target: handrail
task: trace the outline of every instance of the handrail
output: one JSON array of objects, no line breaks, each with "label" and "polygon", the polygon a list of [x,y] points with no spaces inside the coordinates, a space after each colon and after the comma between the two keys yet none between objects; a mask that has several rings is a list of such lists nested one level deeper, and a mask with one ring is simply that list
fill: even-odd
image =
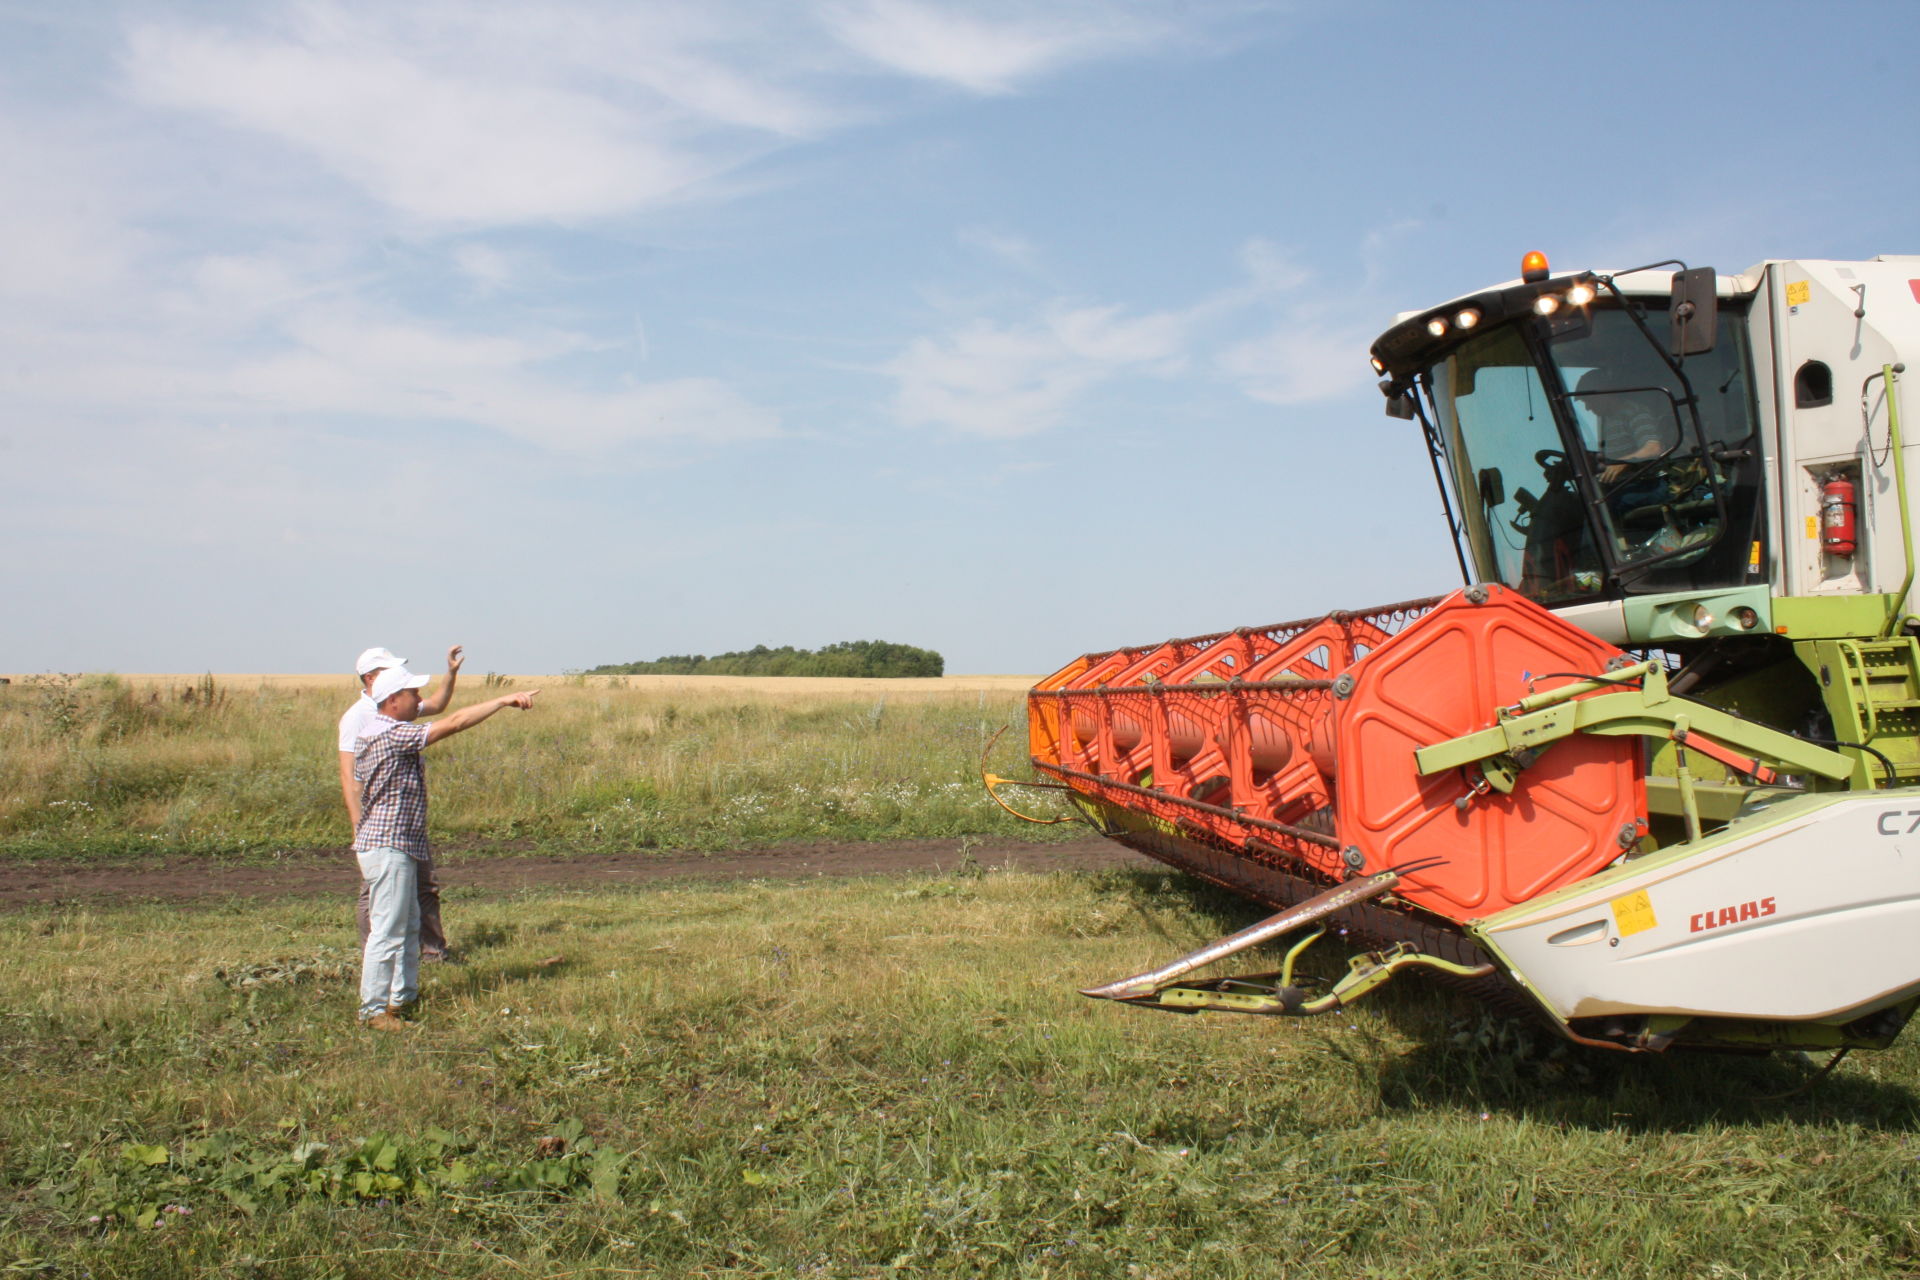
[{"label": "handrail", "polygon": [[1901,521],[1903,555],[1906,565],[1906,573],[1900,590],[1893,600],[1880,638],[1890,638],[1898,628],[1915,575],[1915,564],[1912,525],[1910,520],[1905,466],[1900,435],[1897,386],[1899,374],[1905,371],[1904,363],[1883,365],[1881,375],[1885,392],[1889,422],[1890,461],[1894,471]]}]

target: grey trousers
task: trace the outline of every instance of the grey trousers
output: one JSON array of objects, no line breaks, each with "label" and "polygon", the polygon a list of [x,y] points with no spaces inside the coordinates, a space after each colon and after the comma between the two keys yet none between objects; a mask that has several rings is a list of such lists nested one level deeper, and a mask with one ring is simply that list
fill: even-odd
[{"label": "grey trousers", "polygon": [[419,864],[408,854],[393,848],[376,848],[356,855],[371,899],[371,935],[363,945],[359,1017],[363,1021],[384,1012],[393,1013],[418,999],[418,973],[420,961],[417,884]]},{"label": "grey trousers", "polygon": [[[421,958],[429,963],[445,959],[447,944],[441,918],[440,889],[435,863],[429,858],[414,861],[417,872],[416,887],[419,910],[419,937]],[[363,951],[370,931],[370,887],[363,877],[357,901],[356,912],[359,937]]]}]

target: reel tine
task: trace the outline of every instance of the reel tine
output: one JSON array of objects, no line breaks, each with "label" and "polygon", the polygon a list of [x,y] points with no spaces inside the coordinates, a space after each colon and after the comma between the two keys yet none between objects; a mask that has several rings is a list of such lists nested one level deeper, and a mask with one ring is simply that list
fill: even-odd
[{"label": "reel tine", "polygon": [[1023,813],[1013,808],[1000,798],[995,790],[996,786],[1021,786],[1037,789],[1072,790],[1063,784],[1027,782],[1002,777],[989,771],[988,766],[991,751],[1010,726],[1004,724],[988,741],[982,752],[980,764],[981,781],[990,799],[999,807],[1013,817],[1037,825],[1050,825],[1085,822],[1086,818],[1077,815],[1040,818]]}]

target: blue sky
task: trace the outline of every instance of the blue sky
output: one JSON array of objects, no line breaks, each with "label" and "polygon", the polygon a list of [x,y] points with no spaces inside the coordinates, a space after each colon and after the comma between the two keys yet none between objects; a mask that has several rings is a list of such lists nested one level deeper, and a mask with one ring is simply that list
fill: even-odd
[{"label": "blue sky", "polygon": [[1917,253],[1913,4],[1318,4],[1223,0],[633,0],[627,3],[0,3],[0,528],[0,670],[322,671],[375,642],[423,656],[464,641],[476,670],[548,671],[683,652],[880,637],[940,649],[954,672],[1045,672],[1079,651],[1424,595],[1458,583],[1423,452],[1408,426],[1382,417],[1365,350],[1394,314],[1513,276],[1525,249],[1543,248],[1559,268],[1623,266],[1672,257],[1735,272],[1763,258]]}]

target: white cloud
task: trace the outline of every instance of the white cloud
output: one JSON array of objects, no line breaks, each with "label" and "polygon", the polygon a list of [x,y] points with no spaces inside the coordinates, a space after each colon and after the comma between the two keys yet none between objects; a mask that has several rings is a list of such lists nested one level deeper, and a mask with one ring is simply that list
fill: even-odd
[{"label": "white cloud", "polygon": [[[975,318],[938,337],[920,336],[881,370],[896,379],[894,415],[909,426],[941,426],[973,436],[1010,438],[1044,431],[1066,421],[1081,398],[1106,382],[1127,376],[1165,377],[1186,372],[1195,362],[1252,400],[1279,405],[1301,404],[1350,394],[1370,381],[1365,356],[1376,306],[1364,289],[1332,296],[1283,248],[1258,237],[1241,246],[1241,277],[1181,308],[1132,315],[1120,306],[1071,306],[1056,300],[1041,306],[1033,319],[1011,322]],[[1379,237],[1365,236],[1360,248],[1370,252]]]},{"label": "white cloud", "polygon": [[1171,24],[1138,0],[1048,0],[986,11],[914,0],[814,0],[810,3],[575,0],[542,7],[435,0],[401,7],[364,0],[305,0],[245,10],[222,27],[177,13],[148,18],[129,28],[121,61],[125,90],[136,103],[196,115],[269,140],[384,205],[429,224],[501,225],[605,218],[712,191],[715,180],[776,146],[823,135],[873,110],[855,102],[871,66],[996,94],[1071,64],[1137,52],[1207,23]]},{"label": "white cloud", "polygon": [[89,131],[65,121],[50,121],[45,128],[0,128],[0,173],[7,174],[5,197],[0,200],[0,297],[66,311],[76,298],[86,298],[118,288],[132,274],[150,239],[116,216],[115,185],[101,175],[114,160],[114,149]]},{"label": "white cloud", "polygon": [[[21,317],[0,317],[0,338],[11,358],[0,370],[0,388],[15,423],[56,415],[122,424],[169,420],[352,419],[475,426],[560,452],[606,456],[646,443],[684,441],[710,446],[777,435],[780,419],[716,379],[701,377],[616,382],[560,373],[560,363],[599,352],[606,344],[592,335],[555,328],[465,329],[431,321],[305,280],[289,264],[259,257],[213,256],[186,268],[187,284],[139,305],[132,316],[79,328],[46,329]],[[132,322],[162,312],[170,319],[162,328]]]},{"label": "white cloud", "polygon": [[[609,338],[604,325],[564,309],[452,306],[460,291],[444,286],[448,262],[482,295],[504,291],[527,273],[551,275],[538,254],[471,240],[452,245],[376,237],[378,225],[324,203],[301,206],[311,222],[279,221],[284,192],[261,199],[230,184],[242,162],[231,151],[203,156],[204,130],[181,136],[168,119],[127,104],[98,103],[81,112],[37,111],[0,98],[19,128],[0,131],[0,171],[10,175],[9,196],[0,205],[0,445],[49,432],[81,433],[102,449],[163,423],[200,427],[229,420],[252,429],[290,421],[389,424],[402,444],[447,425],[474,428],[602,462],[640,460],[671,450],[764,438],[780,430],[779,415],[699,370],[647,382],[623,376],[636,337],[627,321]],[[214,34],[194,47],[226,49],[240,38]]]},{"label": "white cloud", "polygon": [[1161,372],[1173,372],[1186,339],[1190,318],[1182,313],[1162,312],[1129,319],[1115,306],[1053,310],[1048,319],[1048,327],[1067,351],[1092,364],[1113,367],[1136,365],[1152,367]]},{"label": "white cloud", "polygon": [[454,266],[472,285],[476,293],[482,296],[495,294],[510,286],[520,274],[520,265],[513,256],[483,244],[467,243],[456,247],[451,256]]},{"label": "white cloud", "polygon": [[1257,292],[1283,294],[1299,289],[1312,279],[1312,272],[1301,265],[1282,248],[1263,238],[1255,237],[1242,246],[1240,260],[1251,288]]},{"label": "white cloud", "polygon": [[[528,281],[552,276],[547,257],[471,234],[475,228],[615,218],[705,191],[741,160],[875,113],[873,64],[983,92],[1001,92],[1073,63],[1141,51],[1180,25],[1181,0],[1035,0],[961,7],[922,0],[567,0],[535,10],[502,2],[294,0],[228,9],[138,8],[104,69],[123,94],[90,102],[83,113],[40,111],[0,137],[0,169],[16,178],[0,211],[0,301],[33,305],[0,310],[9,359],[0,381],[16,419],[200,423],[261,413],[466,424],[565,451],[603,455],[653,440],[743,441],[779,432],[779,416],[710,376],[621,380],[646,358],[644,329],[503,305]],[[902,417],[983,434],[1017,435],[1050,426],[1086,391],[1123,373],[1163,376],[1183,367],[1195,312],[1146,312],[1054,302],[1010,322],[981,321],[914,343],[893,362]],[[1039,256],[1025,238],[997,229],[963,233],[963,242],[1031,272]],[[468,287],[446,291],[448,266]]]},{"label": "white cloud", "polygon": [[1366,386],[1373,379],[1364,356],[1372,335],[1360,330],[1337,332],[1315,327],[1288,324],[1256,339],[1234,344],[1220,354],[1217,364],[1250,398],[1274,405],[1294,405],[1343,396]]},{"label": "white cloud", "polygon": [[546,370],[547,362],[587,345],[581,336],[557,333],[527,336],[467,335],[400,319],[372,317],[344,311],[307,316],[292,329],[296,344],[288,350],[225,370],[202,392],[211,404],[226,399],[290,412],[479,425],[548,449],[587,453],[606,452],[639,443],[680,439],[712,445],[766,437],[779,431],[778,415],[756,406],[717,379],[685,378],[597,388],[575,386]]},{"label": "white cloud", "polygon": [[884,368],[898,380],[894,409],[908,425],[943,425],[968,434],[990,437],[1015,437],[1047,429],[1058,422],[1068,404],[1101,377],[1101,370],[1069,359],[1059,341],[1044,333],[1008,331],[982,322],[938,340],[921,338]]},{"label": "white cloud", "polygon": [[1371,289],[1383,276],[1376,267],[1384,245],[1410,225],[1398,222],[1390,227],[1361,234],[1357,251],[1363,265],[1363,278],[1343,291],[1316,287],[1315,273],[1284,248],[1259,237],[1245,243],[1239,256],[1248,284],[1218,293],[1210,305],[1223,312],[1254,306],[1278,313],[1270,328],[1257,336],[1230,341],[1214,356],[1214,367],[1248,397],[1267,404],[1294,405],[1339,397],[1366,385],[1372,377],[1365,354],[1376,332],[1369,327],[1379,313]]},{"label": "white cloud", "polygon": [[894,410],[909,425],[941,425],[967,434],[1004,438],[1033,434],[1056,425],[1079,396],[1125,369],[1164,373],[1176,370],[1185,340],[1186,319],[1171,312],[1128,318],[1112,307],[1070,309],[1056,306],[1038,323],[1006,327],[979,320],[939,339],[919,338],[883,369],[898,381]]},{"label": "white cloud", "polygon": [[833,97],[832,74],[844,81],[847,61],[804,6],[745,0],[710,6],[683,0],[562,0],[543,6],[437,0],[398,6],[364,0],[297,0],[241,9],[222,26],[181,12],[145,16],[127,30],[120,61],[124,90],[137,104],[198,116],[270,141],[294,164],[313,163],[382,204],[427,223],[522,224],[604,218],[673,201],[775,145],[822,135],[851,117]]},{"label": "white cloud", "polygon": [[1018,234],[988,227],[968,227],[958,233],[959,242],[964,246],[977,250],[993,260],[1025,272],[1033,272],[1039,264],[1038,250],[1030,240]]},{"label": "white cloud", "polygon": [[1365,281],[1369,287],[1385,283],[1390,277],[1390,264],[1400,242],[1420,231],[1424,225],[1419,219],[1403,219],[1389,225],[1372,230],[1364,237],[1361,252]]},{"label": "white cloud", "polygon": [[1163,26],[1126,5],[1090,3],[1047,6],[1004,6],[996,16],[983,16],[982,7],[933,4],[920,0],[860,0],[832,10],[830,20],[840,39],[864,56],[901,74],[949,83],[980,94],[1010,93],[1019,83],[1073,63],[1141,48],[1165,31]]},{"label": "white cloud", "polygon": [[398,6],[379,0],[284,0],[234,10],[221,25],[189,10],[147,10],[127,31],[120,62],[124,90],[135,103],[196,116],[269,142],[282,162],[313,164],[382,205],[429,224],[502,225],[605,218],[721,191],[718,180],[771,150],[889,112],[873,67],[982,94],[1006,93],[1071,65],[1144,53],[1198,40],[1262,0],[990,0],[965,5],[927,0],[561,0],[535,7],[490,0],[428,0]]},{"label": "white cloud", "polygon": [[642,130],[620,110],[590,94],[541,83],[490,82],[480,76],[437,72],[382,48],[239,37],[222,32],[146,26],[131,33],[126,64],[130,90],[151,104],[206,113],[233,127],[270,134],[309,153],[331,170],[385,203],[418,218],[442,221],[515,222],[600,216],[664,200],[712,172],[708,160]]}]

